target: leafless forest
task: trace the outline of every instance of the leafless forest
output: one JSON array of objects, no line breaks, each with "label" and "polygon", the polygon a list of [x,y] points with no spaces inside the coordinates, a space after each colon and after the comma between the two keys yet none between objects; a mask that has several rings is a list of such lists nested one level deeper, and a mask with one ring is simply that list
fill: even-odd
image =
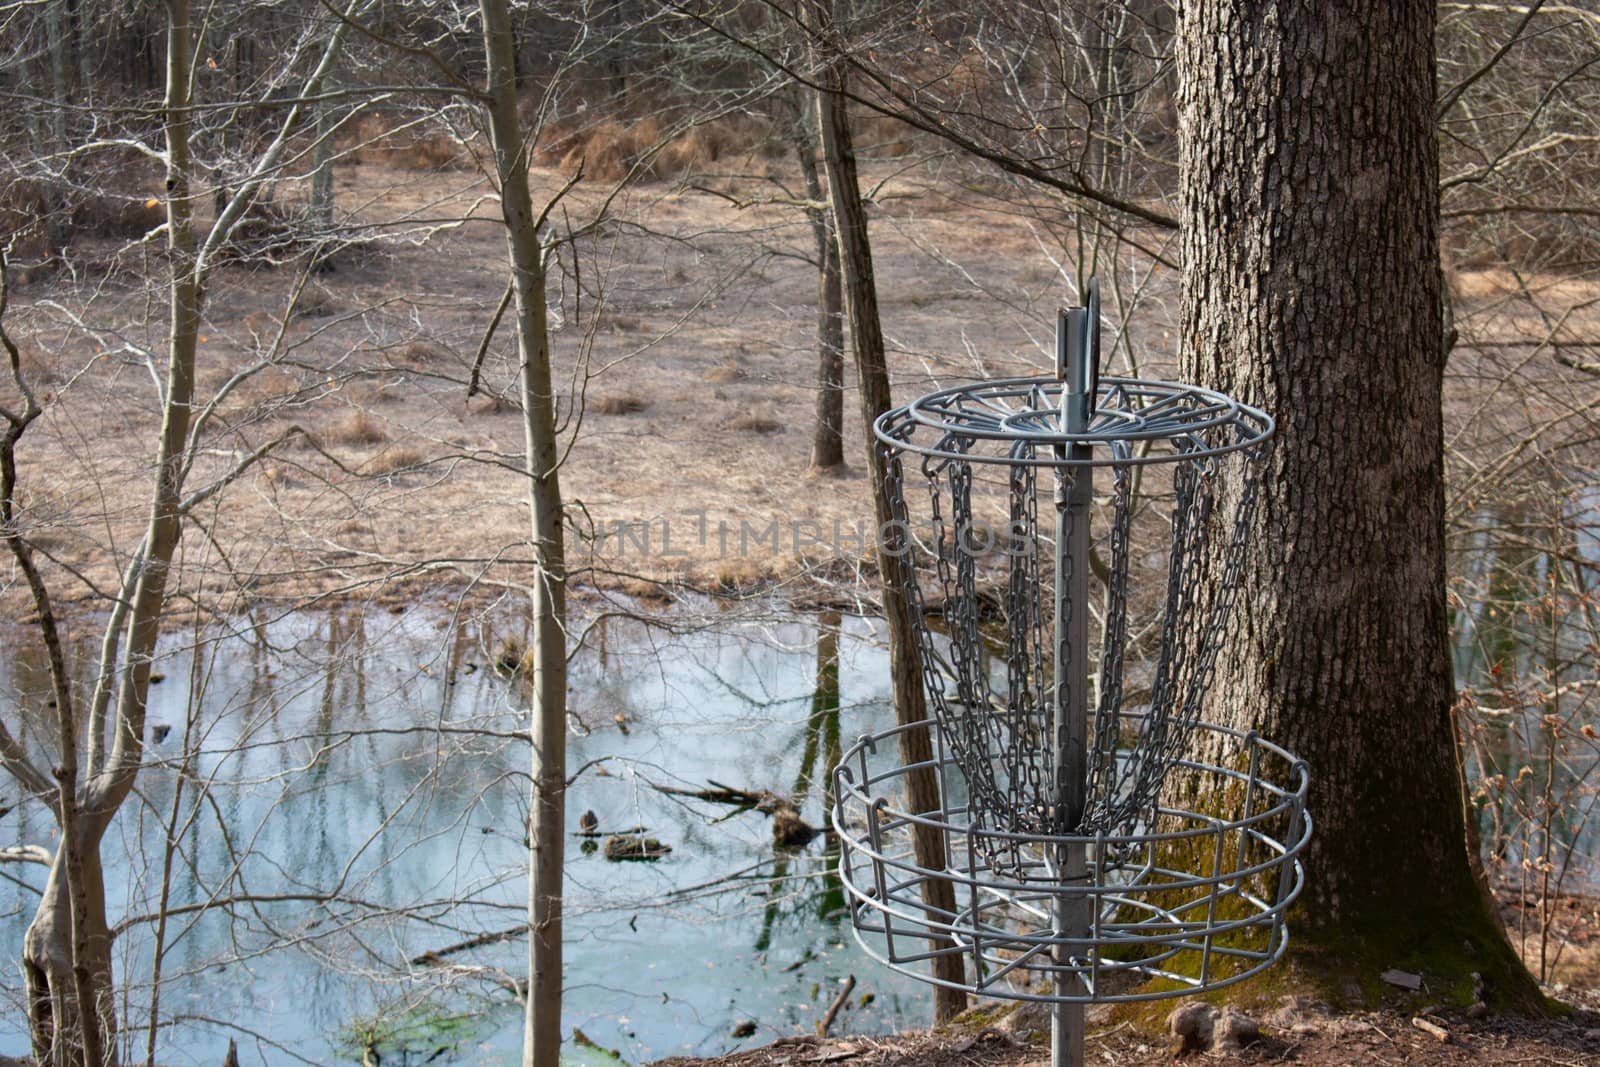
[{"label": "leafless forest", "polygon": [[[791,797],[780,809],[819,824],[827,758],[838,753],[842,666],[846,715],[889,716],[871,459],[865,432],[856,269],[840,260],[841,160],[859,170],[886,384],[896,403],[954,381],[1047,372],[1056,310],[1102,279],[1107,373],[1171,379],[1184,346],[1180,150],[1186,136],[1175,57],[1181,15],[1165,0],[868,3],[434,0],[0,1],[0,240],[4,240],[0,393],[0,876],[8,887],[0,948],[0,1053],[48,1065],[219,1063],[346,1063],[605,1062],[642,1008],[563,1008],[563,971],[653,1002],[678,988],[597,956],[608,931],[707,899],[811,915],[828,846],[787,852],[758,811],[744,852],[706,844],[698,874],[672,874],[683,840],[626,904],[604,904],[614,866],[580,848],[651,822],[662,785],[705,792],[709,775],[669,741],[704,691],[780,720],[805,744],[752,759],[733,789]],[[1470,835],[1512,943],[1546,992],[1581,999],[1599,987],[1600,768],[1600,5],[1442,1],[1435,33],[1448,594]],[[246,981],[290,958],[313,961],[368,1000],[341,1022],[280,1030],[315,978],[252,1018]],[[929,1023],[933,994],[906,989],[891,1016],[858,997],[835,1029],[879,1032]],[[696,1054],[728,1052],[746,1012],[723,1004],[696,1017]],[[810,1031],[832,992],[763,994],[818,1003],[810,1016],[764,1007],[762,1037]],[[678,1053],[681,1023],[665,1016],[623,1059]],[[792,691],[755,691],[760,669],[781,651],[801,656]],[[630,687],[671,678],[652,722],[628,705]],[[1331,366],[1371,321],[1351,305],[1345,335],[1319,338]],[[698,826],[719,825],[728,810],[704,797],[672,800]],[[1242,221],[1272,193],[1241,180],[1230,192]],[[672,672],[703,652],[719,666],[695,684]],[[314,859],[275,852],[300,836]]]}]

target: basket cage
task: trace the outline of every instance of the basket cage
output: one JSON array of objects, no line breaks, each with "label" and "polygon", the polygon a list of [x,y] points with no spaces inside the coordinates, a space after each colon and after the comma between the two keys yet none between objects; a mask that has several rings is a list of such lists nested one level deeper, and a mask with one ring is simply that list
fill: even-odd
[{"label": "basket cage", "polygon": [[[1057,316],[1057,376],[1007,379],[940,389],[880,417],[874,427],[892,513],[880,536],[880,551],[907,561],[887,576],[910,609],[933,726],[914,722],[859,739],[836,767],[832,820],[841,844],[840,871],[858,940],[867,952],[902,973],[986,995],[1054,1002],[1057,1062],[1081,1058],[1082,1022],[1065,1005],[1171,996],[1232,983],[1270,966],[1287,948],[1286,912],[1305,882],[1299,856],[1310,834],[1305,764],[1264,738],[1201,719],[1227,619],[1240,587],[1272,419],[1262,411],[1196,385],[1098,375],[1098,288],[1089,282],[1087,306]],[[920,963],[949,954],[965,960],[959,983],[944,968],[921,974]]]}]

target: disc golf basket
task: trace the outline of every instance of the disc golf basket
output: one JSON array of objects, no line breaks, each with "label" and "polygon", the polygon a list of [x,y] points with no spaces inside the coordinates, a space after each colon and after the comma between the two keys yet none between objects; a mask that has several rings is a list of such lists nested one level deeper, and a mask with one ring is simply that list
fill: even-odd
[{"label": "disc golf basket", "polygon": [[[833,818],[857,938],[868,953],[898,972],[983,995],[1053,1004],[1053,1063],[1080,1064],[1085,1003],[1166,998],[1218,988],[1256,974],[1280,958],[1288,944],[1284,915],[1304,883],[1298,856],[1311,830],[1304,763],[1259,735],[1199,720],[1222,631],[1240,583],[1244,536],[1255,510],[1261,457],[1275,426],[1264,412],[1194,385],[1098,376],[1098,287],[1090,281],[1086,305],[1058,317],[1056,377],[1007,379],[938,390],[881,417],[875,425],[896,514],[883,534],[885,550],[912,558],[902,592],[912,605],[933,727],[915,724],[860,738],[836,767]],[[896,762],[903,734],[930,732],[927,760]],[[927,961],[952,954],[963,961],[961,982],[927,974]],[[906,798],[932,793],[939,799],[932,810],[914,811]],[[1097,490],[1110,499],[1096,532],[1091,507]],[[917,835],[943,839],[937,856],[914,847]],[[942,898],[924,890],[943,879],[954,892]],[[1089,643],[1093,613],[1099,613],[1098,643]]]}]

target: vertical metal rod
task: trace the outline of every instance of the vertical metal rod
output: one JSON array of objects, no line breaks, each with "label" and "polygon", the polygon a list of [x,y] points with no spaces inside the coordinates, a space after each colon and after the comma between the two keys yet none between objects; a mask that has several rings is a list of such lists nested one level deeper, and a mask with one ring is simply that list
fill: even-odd
[{"label": "vertical metal rod", "polygon": [[[1088,592],[1092,466],[1061,467],[1056,489],[1055,592],[1055,664],[1052,713],[1059,829],[1076,834],[1087,803],[1088,671]],[[1068,434],[1087,433],[1093,410],[1098,358],[1098,286],[1091,280],[1085,306],[1057,313],[1057,376],[1063,381],[1061,418]],[[1076,948],[1058,942],[1054,952],[1056,996],[1082,996],[1088,991],[1079,979],[1066,973],[1073,956],[1086,954],[1091,920],[1089,894],[1056,893],[1052,920],[1057,939],[1077,939]],[[1052,1015],[1052,1067],[1084,1067],[1084,1004],[1055,1002]],[[1087,851],[1082,843],[1061,847],[1053,858],[1059,888],[1087,883]],[[1057,461],[1086,461],[1093,455],[1089,444],[1056,445]]]}]

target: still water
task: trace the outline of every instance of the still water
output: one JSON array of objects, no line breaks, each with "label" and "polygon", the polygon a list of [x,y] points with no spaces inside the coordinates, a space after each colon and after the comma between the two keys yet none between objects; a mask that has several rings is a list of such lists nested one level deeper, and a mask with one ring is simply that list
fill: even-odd
[{"label": "still water", "polygon": [[1600,894],[1600,676],[1600,493],[1592,489],[1483,511],[1457,541],[1452,566],[1452,626],[1457,683],[1464,697],[1458,718],[1470,791],[1479,812],[1484,855],[1490,875],[1532,897],[1561,892]]},{"label": "still water", "polygon": [[[424,611],[237,618],[226,633],[169,634],[152,694],[150,764],[103,844],[116,949],[125,1043],[142,1063],[159,951],[158,1063],[216,1065],[233,1036],[245,1064],[358,1063],[370,1043],[386,1064],[518,1062],[522,1015],[506,984],[526,977],[525,942],[482,938],[520,925],[526,895],[527,697],[496,663],[514,666],[527,623],[506,613],[462,621]],[[811,825],[822,825],[828,769],[842,743],[889,725],[886,656],[874,621],[851,617],[736,619],[708,610],[661,627],[621,618],[592,619],[572,668],[564,1033],[572,1062],[634,1062],[679,1053],[710,1054],[812,1030],[845,976],[861,982],[834,1032],[882,1032],[927,1023],[928,992],[864,958],[850,938],[826,836],[795,852],[775,848],[767,815],[662,792],[719,785],[790,795]],[[1476,702],[1467,733],[1469,777],[1503,781],[1476,795],[1492,871],[1511,880],[1543,858],[1566,890],[1600,889],[1600,748],[1582,730],[1600,721],[1600,504],[1590,495],[1547,525],[1559,534],[1542,550],[1491,533],[1525,528],[1525,516],[1483,515],[1482,533],[1456,545],[1452,608],[1459,684]],[[0,866],[0,1053],[27,1051],[18,957],[44,868]],[[13,632],[0,634],[0,700],[19,708],[30,745],[47,759],[46,682],[36,655]],[[0,790],[0,845],[54,844],[51,818],[7,783]],[[610,863],[578,822],[591,811],[601,832],[638,831],[672,849],[656,862]],[[165,895],[170,922],[160,935],[153,920]]]},{"label": "still water", "polygon": [[[526,895],[527,750],[525,696],[495,665],[514,661],[521,621],[488,617],[462,625],[420,612],[240,619],[219,641],[171,634],[152,696],[153,761],[104,843],[112,923],[128,922],[116,945],[119,989],[130,1042],[142,1062],[163,885],[174,913],[163,938],[158,1057],[161,1064],[218,1064],[231,1035],[245,1063],[356,1063],[370,1041],[388,1064],[517,1062],[522,1014],[503,983],[526,976],[525,941],[513,939],[447,953],[435,965],[407,961],[519,923]],[[872,621],[838,617],[705,626],[674,632],[619,618],[596,622],[572,667],[567,905],[566,1034],[579,1030],[592,1046],[568,1043],[574,1061],[605,1062],[613,1049],[630,1062],[679,1053],[709,1054],[812,1030],[844,977],[860,981],[834,1032],[883,1032],[928,1021],[927,991],[866,960],[850,938],[826,836],[793,853],[775,848],[767,815],[659,792],[654,785],[699,790],[709,782],[794,796],[806,821],[822,825],[827,763],[842,741],[888,724],[886,657]],[[11,864],[0,887],[0,964],[5,970],[0,1052],[19,1055],[27,1049],[17,956],[45,869]],[[609,862],[576,833],[587,810],[605,832],[640,829],[672,849],[656,862]],[[20,702],[38,748],[45,678],[25,650],[0,663],[0,699]],[[39,805],[22,802],[0,820],[1,844],[52,844],[50,817]],[[730,1036],[747,1019],[757,1024],[747,1039]]]}]

